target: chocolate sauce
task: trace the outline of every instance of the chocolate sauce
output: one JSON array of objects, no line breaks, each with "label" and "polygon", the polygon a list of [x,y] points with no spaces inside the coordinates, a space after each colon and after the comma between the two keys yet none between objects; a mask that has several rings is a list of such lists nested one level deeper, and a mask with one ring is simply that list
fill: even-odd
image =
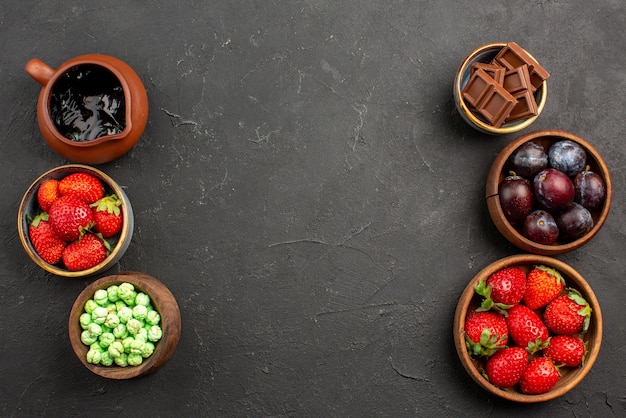
[{"label": "chocolate sauce", "polygon": [[73,67],[57,79],[52,87],[50,99],[50,115],[56,127],[61,134],[70,140],[79,142],[93,140],[102,136],[118,134],[124,130],[126,125],[124,91],[119,79],[110,71],[104,67],[93,64],[83,64]]}]

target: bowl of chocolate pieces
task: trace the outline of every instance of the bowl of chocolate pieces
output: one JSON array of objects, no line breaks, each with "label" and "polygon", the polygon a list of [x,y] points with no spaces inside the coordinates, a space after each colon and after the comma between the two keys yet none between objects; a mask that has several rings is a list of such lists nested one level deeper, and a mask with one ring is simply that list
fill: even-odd
[{"label": "bowl of chocolate pieces", "polygon": [[549,74],[531,54],[514,42],[498,42],[484,45],[474,50],[463,60],[456,73],[454,83],[454,98],[457,109],[465,121],[480,132],[495,135],[515,133],[531,125],[541,113],[545,105],[547,97],[547,81]]}]

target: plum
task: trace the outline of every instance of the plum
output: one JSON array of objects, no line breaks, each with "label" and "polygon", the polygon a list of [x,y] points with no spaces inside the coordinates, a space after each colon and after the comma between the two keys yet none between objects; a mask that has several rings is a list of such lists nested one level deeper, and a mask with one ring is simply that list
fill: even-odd
[{"label": "plum", "polygon": [[514,175],[509,175],[503,179],[499,186],[498,190],[501,207],[507,220],[512,223],[522,222],[533,209],[534,201],[532,186],[528,180],[520,176]]},{"label": "plum", "polygon": [[554,218],[549,212],[542,210],[535,210],[526,217],[523,226],[523,235],[530,240],[540,244],[550,245],[556,242],[559,236],[559,230]]},{"label": "plum", "polygon": [[581,205],[573,201],[569,206],[558,214],[555,220],[559,230],[561,241],[568,242],[574,241],[582,237],[592,229],[594,222],[592,217],[589,211]]},{"label": "plum", "polygon": [[533,179],[533,188],[536,200],[541,206],[549,211],[557,211],[566,207],[573,202],[575,192],[575,188],[571,179],[563,172],[553,168],[548,168],[539,172]]},{"label": "plum", "polygon": [[551,167],[563,172],[571,177],[582,171],[585,167],[587,158],[586,151],[576,142],[569,140],[560,140],[551,145],[548,151],[548,159]]},{"label": "plum", "polygon": [[518,147],[511,155],[508,161],[509,169],[520,176],[531,179],[540,171],[548,167],[548,157],[543,146],[529,141]]},{"label": "plum", "polygon": [[600,175],[588,169],[576,175],[573,182],[575,187],[575,194],[574,201],[580,204],[590,210],[596,209],[602,206],[606,193],[606,186],[604,181]]}]

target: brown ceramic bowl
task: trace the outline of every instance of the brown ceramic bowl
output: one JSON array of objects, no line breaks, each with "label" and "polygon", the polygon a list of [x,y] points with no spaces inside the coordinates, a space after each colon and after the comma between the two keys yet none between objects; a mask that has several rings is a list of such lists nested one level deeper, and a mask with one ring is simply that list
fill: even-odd
[{"label": "brown ceramic bowl", "polygon": [[[37,58],[32,59],[26,64],[25,71],[41,85],[37,106],[37,118],[39,127],[44,139],[53,150],[71,162],[87,164],[102,164],[117,159],[134,147],[143,133],[148,117],[148,97],[144,86],[138,75],[129,65],[115,57],[102,54],[86,54],[69,59],[56,68],[52,68]],[[124,129],[116,133],[112,133],[89,140],[75,141],[68,138],[60,132],[51,113],[51,104],[56,86],[63,82],[73,71],[79,69],[83,72],[82,79],[88,78],[91,71],[98,69],[114,77],[123,90],[124,113],[123,118]],[[93,76],[99,84],[107,77]],[[123,119],[116,115],[119,120]]]},{"label": "brown ceramic bowl", "polygon": [[[608,167],[596,149],[589,143],[583,139],[571,133],[559,130],[542,130],[525,134],[512,141],[499,153],[492,165],[488,175],[486,187],[486,197],[489,213],[498,230],[513,244],[522,250],[536,254],[549,255],[561,254],[577,249],[593,238],[598,232],[606,221],[610,210],[612,197],[612,185]],[[551,245],[539,244],[530,240],[523,236],[521,226],[511,224],[506,218],[502,209],[498,193],[498,185],[506,175],[506,167],[507,161],[513,152],[524,143],[530,141],[542,145],[547,151],[551,144],[564,139],[569,139],[581,145],[587,153],[587,164],[591,170],[597,173],[603,178],[606,185],[606,194],[603,206],[590,212],[594,221],[594,227],[584,236],[574,241],[565,243],[558,241]]]},{"label": "brown ceramic bowl", "polygon": [[[558,397],[568,392],[578,385],[590,371],[597,358],[600,349],[602,338],[602,318],[600,306],[593,291],[585,279],[575,270],[564,262],[547,256],[528,254],[522,254],[501,259],[487,266],[472,278],[463,292],[457,304],[454,319],[454,340],[457,353],[465,369],[476,383],[493,395],[512,401],[524,403],[530,403],[547,401]],[[545,265],[556,269],[562,274],[568,287],[577,289],[588,302],[592,309],[591,319],[589,329],[582,337],[586,344],[588,351],[583,365],[577,368],[561,367],[560,371],[561,376],[557,384],[547,393],[536,395],[527,395],[522,393],[515,388],[501,389],[491,384],[481,373],[484,368],[484,360],[470,356],[466,348],[465,341],[464,323],[467,313],[479,307],[482,298],[474,292],[474,287],[481,279],[485,279],[494,272],[507,267],[518,266],[528,272],[535,265]]]},{"label": "brown ceramic bowl", "polygon": [[[70,278],[87,277],[105,271],[118,262],[126,251],[131,241],[134,227],[134,217],[131,203],[123,189],[110,177],[100,170],[89,166],[77,164],[71,164],[54,168],[42,174],[29,186],[23,197],[19,206],[17,220],[18,234],[23,247],[31,260],[46,271],[56,275]],[[40,185],[47,179],[55,179],[59,180],[74,172],[85,172],[96,177],[104,184],[106,193],[115,193],[123,203],[121,207],[124,214],[122,230],[118,237],[114,237],[108,240],[112,249],[107,258],[97,265],[89,269],[80,271],[71,271],[65,268],[62,263],[54,265],[49,264],[40,257],[34,249],[30,241],[28,229],[29,225],[29,218],[33,219],[40,211],[37,201],[37,191]]]},{"label": "brown ceramic bowl", "polygon": [[[180,338],[181,326],[181,318],[178,305],[173,295],[165,285],[155,278],[145,274],[136,272],[123,272],[113,275],[107,276],[97,280],[84,289],[79,295],[72,306],[69,319],[69,338],[73,349],[76,355],[86,368],[99,376],[111,379],[128,379],[147,375],[155,371],[164,365],[174,352]],[[106,289],[113,285],[118,285],[125,282],[131,283],[137,291],[145,292],[150,297],[152,306],[160,315],[161,319],[160,324],[163,333],[161,338],[155,345],[154,352],[139,365],[122,367],[117,365],[107,366],[89,363],[86,358],[89,347],[83,344],[81,340],[81,334],[83,330],[79,322],[80,315],[84,312],[85,303],[92,298],[98,289]]]},{"label": "brown ceramic bowl", "polygon": [[496,127],[490,124],[469,106],[463,98],[462,92],[470,79],[471,66],[476,62],[489,63],[507,43],[505,42],[496,42],[483,45],[472,51],[462,62],[458,68],[455,76],[453,90],[454,99],[457,110],[464,120],[471,126],[477,130],[484,133],[494,135],[503,135],[518,132],[530,126],[539,116],[543,110],[547,99],[547,83],[545,80],[535,93],[535,97],[538,109],[538,115],[505,124],[500,127]]}]

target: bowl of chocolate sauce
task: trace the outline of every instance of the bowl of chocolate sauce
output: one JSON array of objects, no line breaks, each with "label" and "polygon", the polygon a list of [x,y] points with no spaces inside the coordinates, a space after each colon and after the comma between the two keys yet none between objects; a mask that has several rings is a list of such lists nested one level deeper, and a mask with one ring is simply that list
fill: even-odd
[{"label": "bowl of chocolate sauce", "polygon": [[61,156],[72,162],[86,164],[102,164],[117,159],[133,148],[143,133],[148,118],[148,100],[145,88],[137,73],[127,64],[114,57],[101,54],[86,54],[71,59],[54,69],[37,58],[31,59],[26,65],[26,72],[41,85],[37,106],[37,120],[42,135],[50,147]]}]

